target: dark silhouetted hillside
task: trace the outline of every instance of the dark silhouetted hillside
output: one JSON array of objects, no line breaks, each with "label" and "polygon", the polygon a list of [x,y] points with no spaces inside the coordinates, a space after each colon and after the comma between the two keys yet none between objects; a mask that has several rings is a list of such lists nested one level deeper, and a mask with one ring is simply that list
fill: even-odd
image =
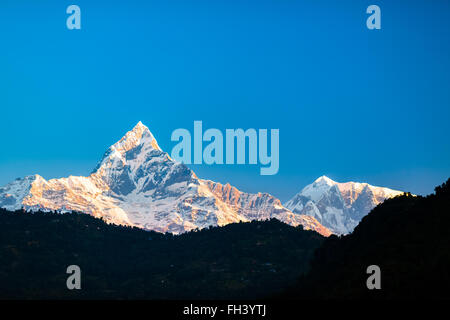
[{"label": "dark silhouetted hillside", "polygon": [[[334,299],[359,298],[385,298],[389,299],[404,298],[450,298],[449,288],[450,284],[450,179],[444,184],[436,188],[435,193],[426,197],[414,197],[409,194],[391,199],[376,207],[368,216],[364,217],[352,234],[339,238],[335,236],[328,238],[316,252],[311,263],[311,272],[300,279],[296,286],[285,294],[283,298],[330,298]],[[367,275],[366,268],[370,265],[378,265],[381,269],[381,290],[368,290],[366,286]]]},{"label": "dark silhouetted hillside", "polygon": [[[0,298],[15,299],[81,298],[86,299],[176,299],[251,298],[264,297],[284,288],[306,270],[313,252],[325,239],[317,233],[289,226],[276,220],[235,224],[175,236],[145,231],[134,228],[111,225],[85,214],[73,214],[10,212],[0,209]],[[82,276],[82,290],[69,291],[66,287],[66,268],[70,265],[80,265]]]}]

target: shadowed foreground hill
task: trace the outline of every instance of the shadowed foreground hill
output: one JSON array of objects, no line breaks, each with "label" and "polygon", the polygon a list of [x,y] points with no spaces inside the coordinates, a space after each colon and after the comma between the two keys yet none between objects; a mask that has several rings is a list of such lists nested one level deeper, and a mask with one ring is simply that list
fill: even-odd
[{"label": "shadowed foreground hill", "polygon": [[[266,296],[285,288],[305,271],[314,250],[322,243],[324,238],[315,232],[289,226],[276,220],[235,224],[185,234],[176,236],[107,224],[86,214],[28,213],[22,211],[12,212],[0,209],[0,299],[68,298],[97,299],[165,299],[254,298]],[[66,268],[70,265],[80,265],[82,276],[82,289],[70,291],[66,288]]]},{"label": "shadowed foreground hill", "polygon": [[[391,199],[378,206],[360,222],[352,234],[339,238],[335,236],[328,238],[316,252],[311,262],[311,272],[300,279],[296,286],[283,296],[290,298],[329,298],[334,299],[357,298],[450,298],[450,179],[444,184],[436,188],[435,193],[426,197],[415,197],[408,194]],[[378,265],[381,269],[381,290],[368,290],[366,286],[367,275],[366,268],[370,265]]]},{"label": "shadowed foreground hill", "polygon": [[[314,232],[291,227],[276,220],[235,224],[175,236],[107,224],[86,214],[71,214],[11,212],[0,209],[0,298],[15,299],[57,298],[78,299],[185,299],[258,298],[276,295],[298,279],[297,284],[280,296],[291,299],[450,298],[450,180],[428,197],[401,196],[387,200],[363,219],[352,234],[339,238],[335,236],[326,239]],[[73,264],[80,265],[82,272],[82,290],[69,291],[66,287],[66,267]],[[366,286],[368,265],[378,265],[381,269],[381,290],[368,290]]]}]

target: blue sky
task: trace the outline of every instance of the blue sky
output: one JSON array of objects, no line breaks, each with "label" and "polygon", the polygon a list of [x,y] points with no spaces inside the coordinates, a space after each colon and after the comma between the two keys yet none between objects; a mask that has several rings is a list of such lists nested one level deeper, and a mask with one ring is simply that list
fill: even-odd
[{"label": "blue sky", "polygon": [[[37,173],[47,178],[89,174],[106,149],[140,121],[148,126],[164,150],[170,152],[175,143],[170,141],[171,132],[177,128],[193,129],[193,120],[202,120],[204,128],[280,128],[280,170],[276,176],[259,176],[259,165],[237,165],[191,166],[200,177],[230,183],[244,191],[264,191],[286,200],[323,173],[336,181],[361,181],[422,194],[428,193],[450,176],[449,120],[450,116],[450,30],[448,19],[449,1],[320,1],[316,0],[200,1],[193,0],[175,1],[40,1],[2,0],[0,4],[0,132],[2,139],[0,162],[0,186],[20,176]],[[371,4],[379,4],[382,14],[382,29],[371,31],[366,28],[366,7]],[[71,4],[79,5],[82,12],[82,29],[70,31],[66,27],[66,7]]]}]

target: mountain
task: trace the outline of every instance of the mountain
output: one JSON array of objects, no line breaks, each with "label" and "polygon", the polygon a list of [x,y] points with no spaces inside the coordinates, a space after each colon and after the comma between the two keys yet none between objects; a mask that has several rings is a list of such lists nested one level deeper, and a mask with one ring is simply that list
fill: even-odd
[{"label": "mountain", "polygon": [[[289,299],[313,299],[342,300],[355,299],[359,301],[367,299],[408,299],[418,301],[437,299],[444,301],[450,299],[449,286],[450,288],[450,234],[447,229],[450,224],[450,180],[435,188],[435,193],[425,197],[412,195],[408,193],[398,197],[388,199],[366,215],[351,234],[342,237],[332,236],[327,238],[319,249],[315,252],[310,264],[310,272],[299,279],[283,297]],[[370,265],[378,265],[380,272],[381,290],[368,290],[366,283],[371,273],[366,272]]]},{"label": "mountain", "polygon": [[296,213],[313,217],[323,225],[336,234],[348,234],[356,227],[363,217],[369,213],[373,208],[387,199],[403,194],[403,192],[386,188],[373,186],[366,183],[349,182],[343,183],[336,182],[325,176],[322,176],[309,185],[303,188],[301,192],[295,195],[292,199],[285,203],[285,207]]},{"label": "mountain", "polygon": [[301,225],[306,229],[314,230],[327,237],[331,232],[310,215],[296,214],[285,208],[278,199],[266,193],[251,194],[242,192],[228,184],[223,185],[219,183],[200,179],[185,165],[174,160],[159,147],[155,138],[147,127],[140,122],[121,139],[107,150],[99,163],[88,177],[78,176],[47,180],[38,175],[30,176],[12,182],[0,189],[0,207],[10,210],[24,209],[34,211],[38,210],[63,212],[76,211],[103,218],[107,222],[161,232],[168,232],[176,234],[195,229],[200,229],[211,226],[221,226],[241,221],[263,220],[274,218],[293,226]]},{"label": "mountain", "polygon": [[[275,219],[208,228],[195,232],[186,232],[179,235],[165,234],[106,223],[87,214],[77,213],[58,214],[38,211],[31,213],[20,211],[11,212],[0,208],[0,300],[22,299],[108,299],[115,300],[182,299],[186,300],[199,299],[203,300],[220,299],[256,299],[275,294],[285,289],[308,270],[308,266],[314,252],[326,238],[315,232],[287,225]],[[67,290],[66,283],[67,278],[66,269],[69,264],[79,265],[82,271],[82,290]],[[181,318],[177,314],[169,319]]]}]

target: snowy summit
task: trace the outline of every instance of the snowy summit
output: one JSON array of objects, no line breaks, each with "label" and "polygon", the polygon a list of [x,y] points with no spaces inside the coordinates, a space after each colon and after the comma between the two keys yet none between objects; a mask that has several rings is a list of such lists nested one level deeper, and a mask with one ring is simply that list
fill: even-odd
[{"label": "snowy summit", "polygon": [[210,226],[220,226],[241,221],[262,220],[274,218],[294,226],[301,225],[306,229],[314,230],[326,236],[332,234],[312,216],[294,213],[284,207],[278,199],[266,193],[251,194],[242,192],[228,184],[224,185],[216,182],[200,179],[185,165],[175,161],[165,152],[161,150],[154,136],[146,126],[140,122],[121,139],[107,150],[89,177],[74,177],[46,180],[38,175],[26,177],[12,182],[0,189],[0,207],[12,210],[18,209],[66,212],[77,211],[100,217],[110,223],[133,226],[161,232],[180,233],[198,228],[204,228]]},{"label": "snowy summit", "polygon": [[403,193],[403,192],[386,188],[373,186],[366,183],[351,182],[341,183],[336,182],[325,176],[321,176],[311,184],[305,187],[289,201],[285,203],[285,207],[295,213],[302,214],[314,217],[322,224],[336,234],[347,234],[353,231],[353,230],[363,217],[369,213],[374,207],[388,198],[394,197]]}]

